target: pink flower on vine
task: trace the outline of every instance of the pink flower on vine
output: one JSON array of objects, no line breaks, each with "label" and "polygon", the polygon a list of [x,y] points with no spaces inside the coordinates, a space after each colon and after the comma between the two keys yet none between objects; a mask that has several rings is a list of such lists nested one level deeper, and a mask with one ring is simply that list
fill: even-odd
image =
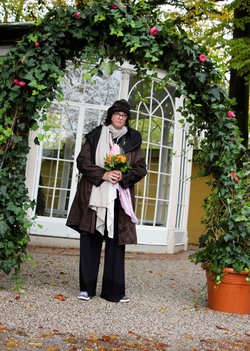
[{"label": "pink flower on vine", "polygon": [[75,17],[78,21],[80,19],[81,13],[82,12],[78,11],[75,13]]},{"label": "pink flower on vine", "polygon": [[236,172],[233,171],[231,174],[231,175],[233,178],[234,182],[238,183],[239,179]]},{"label": "pink flower on vine", "polygon": [[13,79],[13,84],[16,85],[23,87],[27,84],[23,81],[19,81],[18,79]]},{"label": "pink flower on vine", "polygon": [[227,116],[231,118],[235,118],[236,116],[234,112],[232,111],[228,111],[227,114]]},{"label": "pink flower on vine", "polygon": [[205,54],[200,54],[199,57],[199,61],[203,62],[207,61],[205,60],[207,59]]},{"label": "pink flower on vine", "polygon": [[149,30],[149,34],[152,35],[156,35],[158,32],[158,28],[155,26],[153,27]]}]

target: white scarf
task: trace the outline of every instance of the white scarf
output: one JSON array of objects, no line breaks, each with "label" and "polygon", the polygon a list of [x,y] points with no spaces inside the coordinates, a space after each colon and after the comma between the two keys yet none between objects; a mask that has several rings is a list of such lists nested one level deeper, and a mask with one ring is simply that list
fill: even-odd
[{"label": "white scarf", "polygon": [[[89,203],[89,207],[95,211],[97,215],[96,224],[96,230],[104,236],[105,226],[105,218],[107,227],[108,235],[112,239],[114,235],[113,229],[114,219],[114,202],[117,196],[116,188],[109,181],[104,181],[98,188],[93,184]],[[120,130],[115,129],[112,125],[107,126],[102,126],[101,134],[98,143],[95,156],[95,161],[98,166],[104,168],[104,158],[109,154],[111,145],[110,144],[110,133],[112,134],[112,138],[117,139],[126,134],[127,130],[125,126]]]},{"label": "white scarf", "polygon": [[113,139],[117,139],[116,143],[118,143],[118,141],[122,136],[126,134],[128,129],[127,128],[126,126],[123,126],[122,129],[115,129],[113,125],[111,123],[108,127]]}]

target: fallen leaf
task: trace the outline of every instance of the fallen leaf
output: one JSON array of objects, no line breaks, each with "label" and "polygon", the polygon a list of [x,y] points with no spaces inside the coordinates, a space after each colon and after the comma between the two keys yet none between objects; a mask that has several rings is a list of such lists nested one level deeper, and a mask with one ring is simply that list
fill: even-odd
[{"label": "fallen leaf", "polygon": [[163,277],[163,273],[161,272],[155,272],[155,275],[162,277]]},{"label": "fallen leaf", "polygon": [[192,340],[195,338],[190,334],[186,334],[188,333],[184,334],[185,339]]},{"label": "fallen leaf", "polygon": [[201,339],[200,342],[208,343],[212,343],[214,341],[210,339],[205,340],[207,339]]},{"label": "fallen leaf", "polygon": [[65,301],[66,299],[65,295],[61,294],[57,294],[57,295],[53,297],[56,299],[58,299],[62,301]]},{"label": "fallen leaf", "polygon": [[61,332],[57,329],[53,329],[53,331],[52,329],[53,333],[59,333]]},{"label": "fallen leaf", "polygon": [[16,296],[15,299],[18,300],[20,299],[20,296]]},{"label": "fallen leaf", "polygon": [[116,339],[120,337],[116,335],[105,335],[100,339],[98,340],[103,341],[107,341],[112,339]]},{"label": "fallen leaf", "polygon": [[30,335],[28,334],[26,334],[28,333],[23,330],[16,330],[16,333],[17,335],[26,337]]},{"label": "fallen leaf", "polygon": [[[148,343],[148,346],[152,347],[150,349],[150,350],[153,349],[161,350],[165,350],[168,345],[164,343],[155,341],[141,335],[135,332],[130,330],[129,332],[128,330],[128,334],[130,334],[135,335],[139,340],[139,338],[143,340],[143,341]],[[140,350],[142,350],[141,347]]]},{"label": "fallen leaf", "polygon": [[220,326],[216,325],[216,327],[217,329],[229,331],[229,329],[223,326]]},{"label": "fallen leaf", "polygon": [[64,340],[66,343],[72,344],[76,344],[77,342],[75,338],[71,337]]},{"label": "fallen leaf", "polygon": [[54,333],[49,333],[51,332],[42,334],[42,337],[50,337],[54,335]]},{"label": "fallen leaf", "polygon": [[61,283],[64,285],[68,285],[68,281],[62,281]]},{"label": "fallen leaf", "polygon": [[61,349],[59,347],[55,346],[48,346],[47,349],[49,351],[58,351]]},{"label": "fallen leaf", "polygon": [[88,334],[89,338],[96,340],[98,340],[98,336],[97,335],[93,333],[89,333],[89,336]]},{"label": "fallen leaf", "polygon": [[43,343],[35,342],[29,342],[28,344],[29,346],[42,347],[43,345]]},{"label": "fallen leaf", "polygon": [[161,307],[160,312],[166,312],[168,308],[168,307],[169,306],[165,305]]},{"label": "fallen leaf", "polygon": [[8,347],[16,346],[20,346],[21,344],[21,342],[13,340],[8,341],[6,344]]},{"label": "fallen leaf", "polygon": [[172,284],[168,284],[170,285],[167,285],[167,287],[172,289],[176,288],[176,285]]}]

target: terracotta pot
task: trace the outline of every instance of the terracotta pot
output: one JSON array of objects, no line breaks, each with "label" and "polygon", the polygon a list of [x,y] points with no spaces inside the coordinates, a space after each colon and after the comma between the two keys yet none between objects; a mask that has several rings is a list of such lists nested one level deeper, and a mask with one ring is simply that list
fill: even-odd
[{"label": "terracotta pot", "polygon": [[240,273],[236,273],[232,268],[225,268],[226,274],[223,276],[222,281],[219,285],[216,284],[212,277],[210,272],[206,272],[207,276],[208,286],[208,307],[211,309],[223,312],[231,313],[244,314],[250,314],[250,283],[245,279],[248,277],[248,273],[244,272]]}]

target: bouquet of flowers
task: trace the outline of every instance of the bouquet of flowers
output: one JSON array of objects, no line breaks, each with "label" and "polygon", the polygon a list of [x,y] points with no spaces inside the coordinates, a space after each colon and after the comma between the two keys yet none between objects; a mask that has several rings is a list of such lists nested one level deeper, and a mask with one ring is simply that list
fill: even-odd
[{"label": "bouquet of flowers", "polygon": [[129,163],[127,161],[126,156],[119,154],[114,154],[110,153],[105,159],[104,157],[104,167],[107,171],[114,170],[119,170],[124,173],[125,172],[129,169],[130,169]]}]

